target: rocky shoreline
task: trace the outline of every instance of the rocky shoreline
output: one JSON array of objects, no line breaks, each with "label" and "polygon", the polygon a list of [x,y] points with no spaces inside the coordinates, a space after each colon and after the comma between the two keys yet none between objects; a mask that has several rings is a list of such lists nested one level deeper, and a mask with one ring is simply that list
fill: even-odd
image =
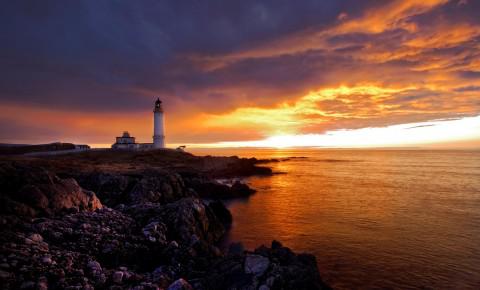
[{"label": "rocky shoreline", "polygon": [[314,256],[307,254],[296,254],[276,241],[267,247],[261,246],[253,251],[247,251],[239,244],[232,244],[228,250],[220,250],[217,245],[232,223],[232,216],[220,200],[235,197],[247,197],[255,192],[246,185],[236,181],[231,187],[215,180],[219,179],[272,173],[269,168],[256,165],[262,161],[232,157],[201,157],[171,150],[144,152],[129,152],[101,151],[50,157],[4,157],[0,163],[0,220],[2,231],[0,235],[0,284],[3,289],[248,289],[330,289],[320,278]]}]

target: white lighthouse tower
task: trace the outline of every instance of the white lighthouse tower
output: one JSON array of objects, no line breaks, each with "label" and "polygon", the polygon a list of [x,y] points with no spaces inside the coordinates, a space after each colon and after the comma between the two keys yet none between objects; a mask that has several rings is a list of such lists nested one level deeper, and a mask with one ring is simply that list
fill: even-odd
[{"label": "white lighthouse tower", "polygon": [[157,149],[158,148],[165,148],[164,118],[164,114],[162,106],[162,102],[157,98],[153,112],[154,112],[154,127],[153,144],[153,148]]}]

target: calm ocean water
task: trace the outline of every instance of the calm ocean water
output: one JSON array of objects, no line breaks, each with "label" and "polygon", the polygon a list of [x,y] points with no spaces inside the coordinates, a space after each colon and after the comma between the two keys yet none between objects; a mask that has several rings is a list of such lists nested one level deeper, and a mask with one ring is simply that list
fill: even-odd
[{"label": "calm ocean water", "polygon": [[480,151],[372,150],[226,150],[190,150],[196,154],[227,155],[238,155],[243,157],[278,158],[297,156],[307,157],[269,164],[275,172],[282,173],[269,177],[253,177],[245,181],[259,192],[247,199],[231,201],[229,205],[234,217],[234,223],[228,238],[232,241],[240,241],[248,248],[254,248],[263,243],[268,245],[275,238],[294,250],[313,253],[317,258],[320,272],[325,281],[337,289],[421,288],[444,289],[480,289]]}]

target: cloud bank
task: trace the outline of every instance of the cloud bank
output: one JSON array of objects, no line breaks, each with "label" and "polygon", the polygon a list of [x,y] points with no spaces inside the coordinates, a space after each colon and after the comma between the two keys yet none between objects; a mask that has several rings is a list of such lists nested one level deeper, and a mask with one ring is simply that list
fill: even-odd
[{"label": "cloud bank", "polygon": [[129,130],[143,142],[151,138],[151,108],[155,95],[163,99],[167,112],[167,143],[206,143],[259,140],[285,134],[320,134],[333,130],[391,126],[449,118],[463,118],[480,115],[480,2],[463,0],[319,1],[294,2],[288,1],[111,1],[12,1],[3,3],[0,12],[0,57],[2,77],[0,81],[0,142],[32,143],[60,140],[91,143],[110,143],[120,131]]}]

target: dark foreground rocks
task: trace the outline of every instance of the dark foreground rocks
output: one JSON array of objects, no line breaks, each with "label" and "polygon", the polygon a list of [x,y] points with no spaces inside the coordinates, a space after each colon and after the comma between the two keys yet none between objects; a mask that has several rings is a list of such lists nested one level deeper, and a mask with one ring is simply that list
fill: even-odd
[{"label": "dark foreground rocks", "polygon": [[62,179],[53,173],[42,168],[31,167],[14,163],[5,163],[0,165],[0,188],[1,192],[0,201],[0,209],[5,213],[30,216],[57,214],[65,210],[85,210],[92,211],[102,207],[101,203],[94,192],[86,190],[80,187],[75,179],[71,178]]},{"label": "dark foreground rocks", "polygon": [[[252,252],[246,251],[240,246],[231,246],[229,251],[223,251],[217,246],[232,222],[231,214],[220,201],[211,201],[207,204],[198,197],[207,193],[199,194],[186,179],[184,167],[179,171],[163,167],[141,168],[133,170],[122,170],[103,167],[103,162],[98,166],[79,166],[69,169],[43,160],[32,162],[9,160],[0,163],[0,198],[2,202],[0,209],[0,285],[2,289],[227,289],[325,289],[329,288],[320,280],[314,256],[304,254],[296,254],[276,241],[270,248],[262,246]],[[199,176],[204,173],[189,172],[190,176]],[[215,182],[204,175],[203,180],[210,183]],[[212,193],[207,196],[214,196],[219,193]]]}]

